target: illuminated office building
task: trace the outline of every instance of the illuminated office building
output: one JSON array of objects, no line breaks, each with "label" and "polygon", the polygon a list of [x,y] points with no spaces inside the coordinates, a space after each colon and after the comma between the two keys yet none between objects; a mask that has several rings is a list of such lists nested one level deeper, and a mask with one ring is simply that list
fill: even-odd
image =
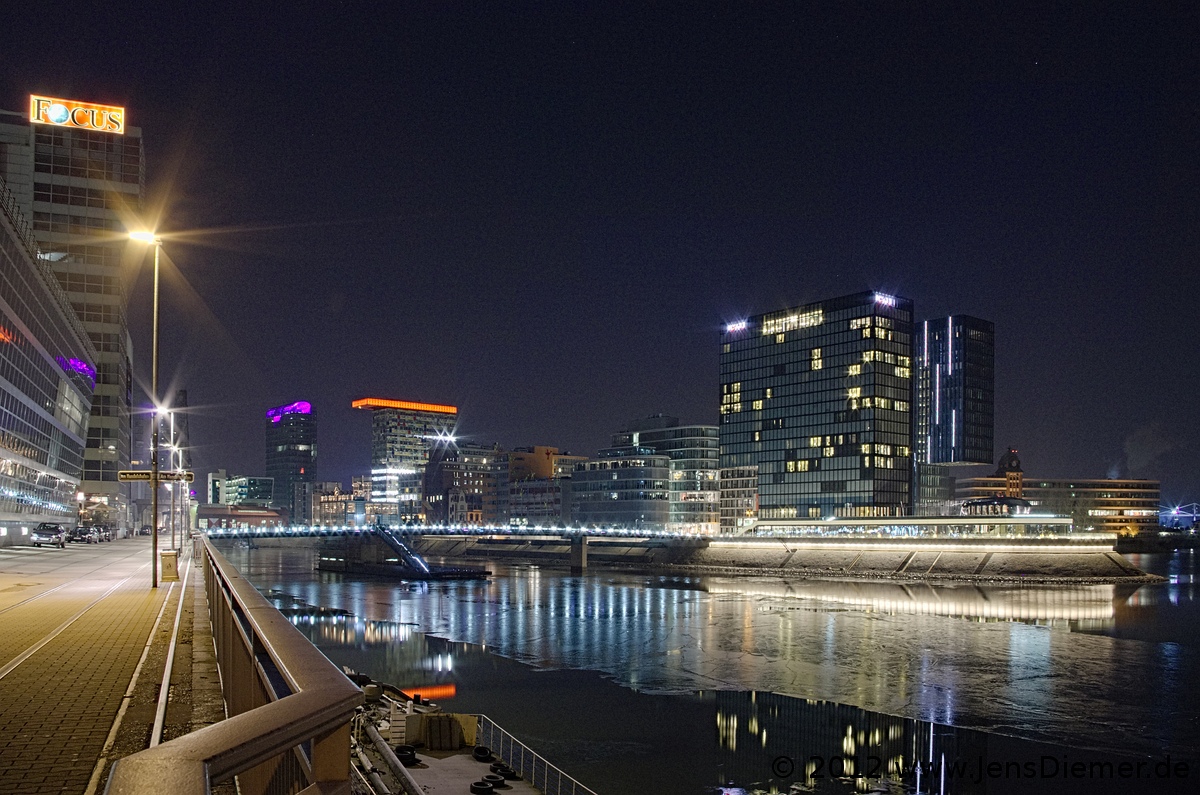
[{"label": "illuminated office building", "polygon": [[309,487],[315,480],[316,470],[317,436],[316,419],[309,402],[299,401],[269,409],[266,413],[265,433],[266,449],[266,476],[273,478],[274,488],[272,507],[286,509],[291,523],[306,524],[313,520],[311,506],[312,493]]},{"label": "illuminated office building", "polygon": [[0,343],[0,423],[0,547],[28,542],[28,533],[41,521],[73,523],[81,506],[76,495],[82,474],[89,412],[94,395],[96,352],[58,282],[48,272],[27,224],[0,176]]},{"label": "illuminated office building", "polygon": [[429,523],[445,523],[455,525],[484,526],[504,525],[508,523],[508,497],[509,453],[496,444],[486,445],[463,442],[446,441],[435,445],[425,469],[423,495],[425,519]]},{"label": "illuminated office building", "polygon": [[719,514],[720,532],[724,534],[735,534],[747,532],[757,524],[758,516],[758,471],[756,466],[724,468],[719,471]]},{"label": "illuminated office building", "polygon": [[656,454],[650,447],[629,446],[600,450],[597,459],[578,464],[572,478],[573,522],[585,526],[617,527],[652,532],[664,532],[670,519],[669,497],[670,460],[668,456]]},{"label": "illuminated office building", "polygon": [[613,447],[645,447],[669,458],[669,515],[666,527],[667,532],[683,533],[716,534],[720,526],[718,463],[719,449],[718,426],[704,425],[680,425],[678,418],[660,414],[630,422],[623,431],[612,436]]},{"label": "illuminated office building", "polygon": [[918,462],[930,464],[993,464],[994,394],[994,327],[991,322],[964,315],[921,322],[918,331],[918,399],[916,449]]},{"label": "illuminated office building", "polygon": [[755,316],[726,326],[720,344],[720,469],[740,471],[757,466],[758,511],[760,520],[835,516],[883,516],[907,514],[911,504],[913,413],[913,301],[879,293],[865,292]]},{"label": "illuminated office building", "polygon": [[16,206],[30,223],[43,263],[52,268],[96,350],[96,382],[83,465],[84,508],[93,519],[128,525],[128,493],[117,480],[117,471],[130,468],[130,419],[133,387],[132,349],[127,320],[127,286],[122,279],[123,263],[131,265],[146,256],[146,246],[128,242],[127,235],[141,215],[144,190],[144,169],[141,130],[126,125],[123,108],[31,97],[30,109],[23,113],[0,111],[0,174],[7,182]]},{"label": "illuminated office building", "polygon": [[[1023,476],[1018,469],[1020,496],[1031,504],[1033,513],[1072,517],[1075,531],[1109,533],[1122,536],[1153,535],[1159,531],[1159,513],[1161,494],[1159,481],[1127,478],[1103,479],[1032,478]],[[959,479],[956,483],[956,499],[963,501],[1012,495],[1013,471],[1003,465],[993,476]]]},{"label": "illuminated office building", "polygon": [[990,465],[993,461],[994,397],[994,325],[990,322],[963,314],[921,322],[917,329],[917,422],[914,444],[916,452],[915,491],[920,512],[939,512],[953,496],[953,481],[949,467],[970,464]]},{"label": "illuminated office building", "polygon": [[230,506],[249,506],[267,508],[271,507],[273,492],[273,480],[268,477],[237,476],[227,478],[223,486],[224,504]]},{"label": "illuminated office building", "polygon": [[379,517],[390,515],[402,522],[421,522],[423,510],[423,477],[433,443],[453,437],[459,411],[454,406],[375,398],[364,398],[353,401],[352,408],[372,410],[372,462],[370,502],[380,509],[395,506],[394,510],[379,511]]},{"label": "illuminated office building", "polygon": [[586,456],[578,456],[547,446],[518,447],[509,453],[508,508],[508,522],[517,526],[565,526],[572,523],[572,478],[576,465],[587,462]]}]

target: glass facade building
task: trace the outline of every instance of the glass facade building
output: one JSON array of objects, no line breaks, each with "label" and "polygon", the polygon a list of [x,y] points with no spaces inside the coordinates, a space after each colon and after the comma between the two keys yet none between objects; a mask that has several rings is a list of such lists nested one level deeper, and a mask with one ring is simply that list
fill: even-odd
[{"label": "glass facade building", "polygon": [[402,522],[418,522],[423,518],[423,476],[435,441],[452,438],[457,423],[458,411],[454,406],[375,398],[364,398],[353,401],[352,408],[372,410],[372,462],[370,502],[381,508],[395,506],[395,510],[378,510],[380,516],[394,514]]},{"label": "glass facade building", "polygon": [[76,497],[84,466],[84,452],[96,378],[96,351],[36,243],[16,201],[0,175],[0,369],[0,547],[23,543],[31,529],[43,521],[74,523],[79,507]]},{"label": "glass facade building", "polygon": [[315,482],[317,445],[316,417],[312,412],[311,404],[305,401],[298,401],[290,404],[269,409],[266,413],[265,437],[266,447],[266,475],[273,479],[272,507],[287,509],[290,520],[294,523],[306,523],[311,521],[311,505],[305,498],[310,492],[304,486]]},{"label": "glass facade building", "polygon": [[720,469],[758,468],[758,507],[760,520],[837,516],[889,516],[907,513],[911,505],[913,414],[913,301],[881,293],[865,292],[759,315],[727,326],[720,342]]},{"label": "glass facade building", "polygon": [[141,130],[126,125],[122,134],[30,122],[29,114],[0,111],[0,176],[4,177],[23,216],[31,220],[33,234],[45,262],[52,268],[96,350],[96,382],[87,434],[81,489],[85,496],[85,506],[95,519],[128,525],[128,492],[117,480],[117,471],[131,468],[132,347],[126,318],[127,300],[124,268],[145,256],[145,246],[128,242],[127,233],[141,215],[144,191],[144,165]]},{"label": "glass facade building", "polygon": [[994,326],[992,322],[964,315],[958,315],[922,322],[919,331],[917,422],[915,445],[918,462],[925,464],[989,464],[993,463],[994,405]]},{"label": "glass facade building", "polygon": [[624,431],[613,435],[613,447],[645,447],[668,457],[670,462],[669,489],[669,516],[666,528],[669,532],[711,534],[718,533],[720,524],[718,463],[719,447],[719,431],[717,426],[703,425],[680,426],[678,418],[664,415],[655,416],[630,422]]},{"label": "glass facade building", "polygon": [[586,526],[618,527],[655,532],[665,531],[670,518],[669,497],[670,459],[646,447],[625,447],[600,450],[598,459],[577,465],[572,480],[574,523]]}]

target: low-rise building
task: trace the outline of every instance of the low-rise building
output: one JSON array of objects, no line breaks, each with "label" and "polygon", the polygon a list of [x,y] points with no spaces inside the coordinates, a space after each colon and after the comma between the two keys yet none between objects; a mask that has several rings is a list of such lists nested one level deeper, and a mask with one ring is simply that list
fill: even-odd
[{"label": "low-rise building", "polygon": [[[1091,479],[1031,478],[1025,477],[1018,496],[1028,501],[1035,513],[1072,517],[1076,530],[1109,533],[1128,536],[1157,532],[1159,528],[1160,481],[1124,478],[1112,479]],[[955,497],[965,500],[1011,495],[1013,487],[1010,475],[958,480]]]},{"label": "low-rise building", "polygon": [[670,460],[668,456],[656,454],[651,448],[630,446],[600,450],[598,459],[576,465],[572,480],[574,523],[586,526],[620,527],[651,532],[664,532],[670,519]]},{"label": "low-rise building", "polygon": [[553,527],[566,526],[572,524],[573,480],[569,477],[553,478],[532,478],[508,483],[509,525],[524,527]]},{"label": "low-rise building", "polygon": [[239,476],[229,478],[225,481],[224,488],[225,504],[233,506],[239,505],[268,507],[272,505],[274,482],[272,478],[264,477]]},{"label": "low-rise building", "polygon": [[719,428],[714,425],[679,425],[679,418],[658,414],[647,418],[631,421],[622,432],[613,435],[613,448],[632,446],[648,448],[669,458],[669,516],[666,528],[669,532],[684,533],[714,534],[719,531]]}]

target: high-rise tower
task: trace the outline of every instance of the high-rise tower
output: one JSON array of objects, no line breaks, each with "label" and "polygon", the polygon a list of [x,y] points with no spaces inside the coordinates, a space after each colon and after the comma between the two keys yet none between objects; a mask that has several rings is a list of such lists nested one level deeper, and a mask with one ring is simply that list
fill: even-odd
[{"label": "high-rise tower", "polygon": [[994,324],[965,314],[923,321],[919,328],[918,373],[918,402],[916,446],[918,462],[929,464],[991,464],[993,460],[994,405]]},{"label": "high-rise tower", "polygon": [[28,542],[27,532],[40,521],[73,523],[77,515],[86,515],[87,504],[77,501],[77,488],[82,474],[89,413],[95,381],[96,353],[61,287],[46,268],[25,219],[10,199],[4,178],[0,180],[0,375],[0,547]]},{"label": "high-rise tower", "polygon": [[376,398],[363,398],[352,402],[352,408],[372,410],[372,449],[371,502],[396,506],[398,521],[419,521],[422,515],[423,477],[434,441],[452,438],[457,422],[458,410],[455,406]]},{"label": "high-rise tower", "polygon": [[757,471],[759,519],[780,519],[837,516],[884,516],[905,514],[911,504],[913,367],[913,301],[880,293],[866,292],[759,315],[727,326],[721,340],[720,468],[724,471]]},{"label": "high-rise tower", "polygon": [[28,113],[0,112],[0,170],[22,215],[32,220],[32,230],[44,264],[52,269],[97,351],[95,385],[80,487],[86,508],[98,519],[128,524],[127,497],[117,479],[117,471],[129,468],[132,390],[132,348],[126,315],[127,287],[122,278],[122,259],[144,257],[145,247],[129,243],[126,235],[141,213],[144,190],[144,169],[141,130],[127,125],[123,108],[32,95]]},{"label": "high-rise tower", "polygon": [[269,409],[266,413],[266,476],[273,479],[272,507],[287,509],[292,523],[311,523],[311,495],[305,485],[314,483],[316,472],[317,440],[316,418],[308,401],[299,401]]},{"label": "high-rise tower", "polygon": [[918,328],[917,353],[917,422],[915,436],[916,463],[914,485],[918,510],[924,513],[938,513],[953,496],[954,486],[949,467],[966,464],[991,464],[993,460],[994,410],[994,324],[965,314],[923,321]]}]

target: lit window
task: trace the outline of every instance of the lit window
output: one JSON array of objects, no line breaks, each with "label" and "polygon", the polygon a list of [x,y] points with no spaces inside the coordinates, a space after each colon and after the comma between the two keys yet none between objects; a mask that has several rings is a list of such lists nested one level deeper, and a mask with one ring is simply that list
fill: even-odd
[{"label": "lit window", "polygon": [[851,398],[857,398],[861,397],[861,387],[852,387],[848,389],[847,397]]},{"label": "lit window", "polygon": [[848,365],[848,376],[857,376],[861,375],[862,371],[862,365],[860,364]]},{"label": "lit window", "polygon": [[752,402],[752,406],[754,410],[762,410],[763,406],[763,402],[760,398],[760,400],[756,400]]}]

